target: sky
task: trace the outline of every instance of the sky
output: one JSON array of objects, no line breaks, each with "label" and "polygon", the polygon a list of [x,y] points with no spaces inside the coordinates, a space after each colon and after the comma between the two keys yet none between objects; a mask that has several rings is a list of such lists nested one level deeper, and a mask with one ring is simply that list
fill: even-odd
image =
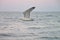
[{"label": "sky", "polygon": [[33,11],[41,11],[45,12],[52,11],[60,11],[60,0],[0,0],[0,11],[24,11],[29,8],[34,6],[35,7],[37,8]]}]

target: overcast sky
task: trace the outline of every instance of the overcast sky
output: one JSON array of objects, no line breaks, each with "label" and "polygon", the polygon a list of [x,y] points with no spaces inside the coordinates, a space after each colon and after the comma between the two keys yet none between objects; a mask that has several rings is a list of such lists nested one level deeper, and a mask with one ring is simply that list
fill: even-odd
[{"label": "overcast sky", "polygon": [[0,11],[23,11],[33,6],[37,7],[36,8],[34,11],[60,11],[60,0],[0,0]]}]

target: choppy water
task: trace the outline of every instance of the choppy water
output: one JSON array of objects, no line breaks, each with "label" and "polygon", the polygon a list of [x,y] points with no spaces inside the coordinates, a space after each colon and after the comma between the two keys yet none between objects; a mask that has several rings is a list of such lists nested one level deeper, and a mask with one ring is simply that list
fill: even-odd
[{"label": "choppy water", "polygon": [[17,12],[0,12],[0,40],[60,40],[60,12],[32,12],[31,14],[31,18],[35,19],[33,20],[35,21],[25,21],[19,20],[23,17],[23,13]]}]

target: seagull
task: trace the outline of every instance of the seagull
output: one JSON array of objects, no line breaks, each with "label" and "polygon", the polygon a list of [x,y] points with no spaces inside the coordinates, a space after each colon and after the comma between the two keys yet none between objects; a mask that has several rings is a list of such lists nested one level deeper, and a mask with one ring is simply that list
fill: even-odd
[{"label": "seagull", "polygon": [[30,14],[33,10],[34,9],[36,8],[34,7],[32,7],[23,12],[24,18],[21,20],[26,21],[32,21],[34,20],[30,18]]}]

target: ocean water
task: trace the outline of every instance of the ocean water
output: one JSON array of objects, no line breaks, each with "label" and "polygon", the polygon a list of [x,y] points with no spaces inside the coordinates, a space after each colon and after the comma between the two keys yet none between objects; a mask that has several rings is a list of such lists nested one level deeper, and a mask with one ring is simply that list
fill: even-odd
[{"label": "ocean water", "polygon": [[31,18],[35,20],[33,21],[23,21],[19,19],[23,18],[23,13],[21,12],[0,12],[0,40],[60,40],[60,12],[32,12],[31,14]]}]

